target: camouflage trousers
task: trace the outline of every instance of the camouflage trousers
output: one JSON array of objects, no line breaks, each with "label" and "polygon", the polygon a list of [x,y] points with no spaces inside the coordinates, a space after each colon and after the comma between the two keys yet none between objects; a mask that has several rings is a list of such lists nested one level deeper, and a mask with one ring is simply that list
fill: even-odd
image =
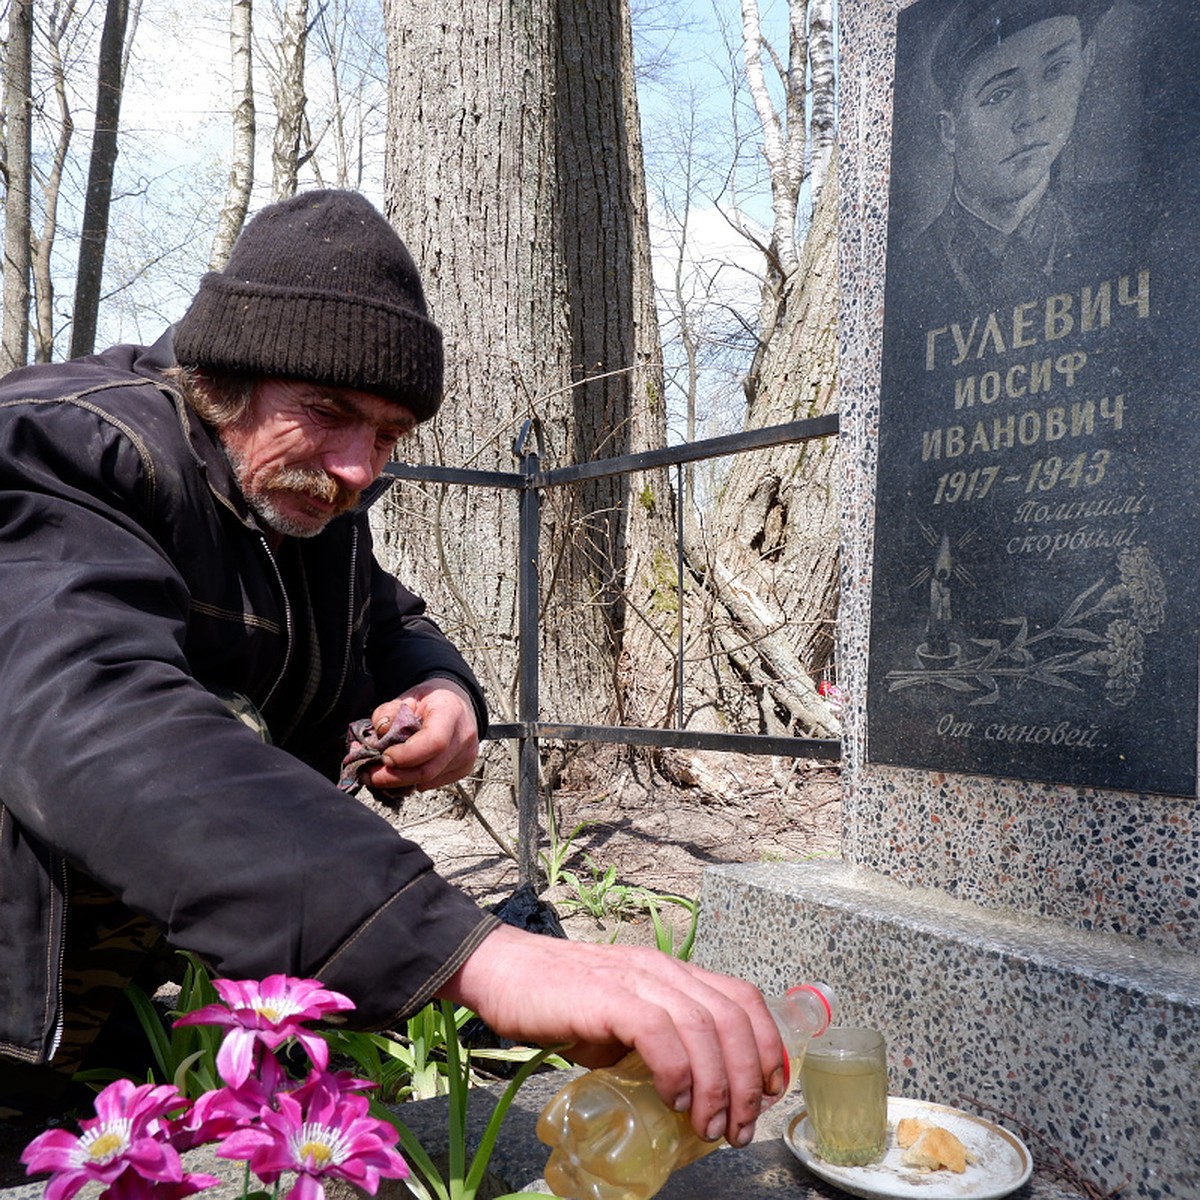
[{"label": "camouflage trousers", "polygon": [[66,938],[63,962],[63,1033],[50,1063],[36,1066],[0,1058],[0,1117],[15,1112],[52,1112],[65,1102],[74,1073],[86,1064],[121,1067],[119,1048],[113,1046],[114,1062],[101,1064],[88,1062],[88,1054],[113,1014],[127,1005],[125,990],[135,980],[151,991],[165,978],[164,964],[170,960],[165,941],[152,923],[128,910],[115,896],[75,870],[69,870]]},{"label": "camouflage trousers", "polygon": [[[149,994],[178,970],[177,958],[153,923],[131,912],[112,893],[78,871],[68,868],[66,930],[63,966],[63,1034],[50,1063],[38,1067],[0,1056],[0,1118],[17,1113],[55,1113],[74,1103],[80,1091],[71,1087],[73,1075],[82,1068],[110,1067],[127,1073],[149,1049],[124,992],[134,982]],[[235,715],[269,743],[270,735],[257,710],[245,697],[233,692],[217,693]]]}]

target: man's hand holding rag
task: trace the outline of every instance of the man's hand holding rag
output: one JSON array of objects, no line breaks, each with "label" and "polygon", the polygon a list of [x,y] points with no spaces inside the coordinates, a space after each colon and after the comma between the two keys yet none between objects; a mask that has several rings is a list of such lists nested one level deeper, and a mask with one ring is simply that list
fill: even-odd
[{"label": "man's hand holding rag", "polygon": [[478,734],[474,706],[467,691],[453,680],[437,677],[418,685],[402,696],[376,708],[370,719],[352,723],[339,786],[351,792],[362,784],[391,797],[413,790],[425,790],[444,786],[465,776],[473,766],[478,753]]}]

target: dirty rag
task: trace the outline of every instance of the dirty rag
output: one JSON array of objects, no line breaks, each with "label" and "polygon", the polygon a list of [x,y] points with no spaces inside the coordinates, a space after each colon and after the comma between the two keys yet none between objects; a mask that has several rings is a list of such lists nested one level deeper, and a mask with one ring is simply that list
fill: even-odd
[{"label": "dirty rag", "polygon": [[353,792],[363,785],[361,775],[363,771],[379,765],[383,762],[383,752],[390,747],[401,744],[421,728],[420,718],[406,705],[401,706],[382,735],[376,731],[370,717],[351,722],[347,734],[347,752],[342,761],[338,786],[342,791]]}]

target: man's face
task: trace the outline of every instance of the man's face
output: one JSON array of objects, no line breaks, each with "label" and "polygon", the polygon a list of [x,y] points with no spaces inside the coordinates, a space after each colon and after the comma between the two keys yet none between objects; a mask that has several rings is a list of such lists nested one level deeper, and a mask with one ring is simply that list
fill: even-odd
[{"label": "man's face", "polygon": [[1071,134],[1093,51],[1083,45],[1079,20],[1071,15],[1043,20],[1021,30],[979,56],[966,71],[955,106],[939,115],[942,140],[955,159],[956,185],[963,199],[983,210],[1015,205],[1047,180],[1051,168]]},{"label": "man's face", "polygon": [[396,443],[418,423],[405,407],[355,389],[326,387],[295,380],[270,378],[259,382],[245,416],[221,431],[221,438],[244,496],[261,519],[277,533],[300,537],[316,536],[333,518],[355,507],[363,490],[380,475]]}]

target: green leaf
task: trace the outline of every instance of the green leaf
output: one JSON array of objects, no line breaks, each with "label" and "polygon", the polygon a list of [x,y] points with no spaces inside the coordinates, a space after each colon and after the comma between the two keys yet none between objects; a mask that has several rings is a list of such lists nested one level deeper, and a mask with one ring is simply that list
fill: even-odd
[{"label": "green leaf", "polygon": [[164,1080],[173,1078],[171,1040],[159,1016],[150,999],[143,990],[135,985],[131,984],[126,989],[125,994],[133,1007],[139,1023],[150,1044],[153,1055]]},{"label": "green leaf", "polygon": [[[446,1039],[449,1093],[449,1115],[450,1125],[448,1147],[450,1180],[452,1188],[463,1178],[466,1154],[466,1123],[468,1082],[463,1071],[463,1057],[461,1045],[456,1037]],[[446,1029],[454,1028],[454,1006],[448,1001],[442,1000],[439,1006]]]},{"label": "green leaf", "polygon": [[187,1096],[187,1075],[190,1069],[205,1057],[205,1050],[197,1050],[179,1063],[172,1078],[172,1082],[181,1093]]},{"label": "green leaf", "polygon": [[503,1093],[491,1115],[472,1163],[463,1200],[473,1200],[482,1180],[496,1143],[502,1123],[519,1089],[532,1073],[551,1055],[556,1053],[562,1047],[552,1047],[540,1051],[522,1065]]},{"label": "green leaf", "polygon": [[[451,1200],[450,1194],[430,1155],[426,1152],[408,1126],[389,1108],[373,1096],[370,1101],[371,1114],[389,1123],[396,1129],[403,1154],[410,1167],[415,1167],[420,1172],[426,1186],[437,1200]],[[417,1182],[410,1177],[409,1187]]]}]

